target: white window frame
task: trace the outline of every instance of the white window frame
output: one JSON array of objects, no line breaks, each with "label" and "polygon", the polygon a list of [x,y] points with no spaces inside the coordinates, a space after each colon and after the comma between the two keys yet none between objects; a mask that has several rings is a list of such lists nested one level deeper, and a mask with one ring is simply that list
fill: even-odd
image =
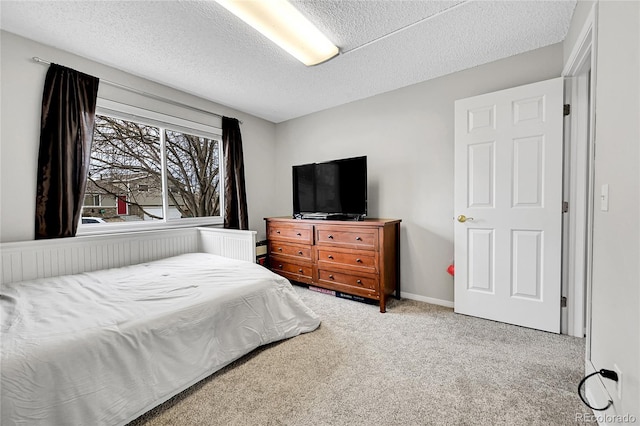
[{"label": "white window frame", "polygon": [[[212,126],[118,102],[102,98],[97,99],[96,115],[104,115],[137,122],[142,124],[159,127],[161,137],[160,142],[162,153],[161,158],[163,197],[163,220],[133,222],[129,223],[108,223],[98,225],[79,224],[76,235],[91,235],[142,231],[160,229],[167,229],[200,226],[224,225],[224,159],[222,147],[222,129]],[[217,141],[219,149],[220,211],[220,216],[173,219],[169,219],[168,211],[169,205],[168,200],[166,168],[165,130],[177,131]]]}]

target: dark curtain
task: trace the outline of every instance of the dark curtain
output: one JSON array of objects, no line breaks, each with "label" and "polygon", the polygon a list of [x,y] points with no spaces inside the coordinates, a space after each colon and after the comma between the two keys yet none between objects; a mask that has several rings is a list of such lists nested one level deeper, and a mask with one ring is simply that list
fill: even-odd
[{"label": "dark curtain", "polygon": [[242,141],[238,119],[222,117],[222,126],[223,154],[225,163],[224,210],[224,228],[248,230],[248,219],[244,171],[244,167]]},{"label": "dark curtain", "polygon": [[99,79],[56,64],[51,64],[46,74],[42,104],[41,127],[37,177],[35,239],[43,239],[75,236],[81,213],[87,178],[95,117],[95,111]]}]

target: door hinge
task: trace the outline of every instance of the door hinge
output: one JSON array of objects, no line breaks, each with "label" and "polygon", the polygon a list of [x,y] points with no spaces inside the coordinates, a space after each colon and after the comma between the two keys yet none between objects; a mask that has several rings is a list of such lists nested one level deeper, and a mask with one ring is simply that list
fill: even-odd
[{"label": "door hinge", "polygon": [[571,108],[570,104],[564,104],[563,109],[563,115],[566,116],[570,115],[571,109]]},{"label": "door hinge", "polygon": [[567,298],[563,296],[562,298],[561,296],[561,307],[567,307]]},{"label": "door hinge", "polygon": [[562,213],[567,213],[569,209],[569,203],[567,201],[563,201],[562,204]]}]

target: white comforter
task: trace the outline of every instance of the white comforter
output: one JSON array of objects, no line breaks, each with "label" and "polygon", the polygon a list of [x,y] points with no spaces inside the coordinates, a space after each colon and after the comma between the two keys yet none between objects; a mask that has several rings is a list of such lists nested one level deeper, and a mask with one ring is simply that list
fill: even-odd
[{"label": "white comforter", "polygon": [[108,425],[123,424],[261,345],[314,330],[320,323],[318,317],[302,303],[288,281],[255,264],[202,253],[194,253],[133,266],[96,272],[9,284],[2,288],[1,301],[2,312],[1,425]]}]

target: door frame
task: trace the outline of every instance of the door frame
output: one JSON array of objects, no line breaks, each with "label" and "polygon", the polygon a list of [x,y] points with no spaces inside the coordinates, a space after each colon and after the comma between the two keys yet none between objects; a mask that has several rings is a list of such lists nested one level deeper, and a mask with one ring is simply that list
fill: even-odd
[{"label": "door frame", "polygon": [[567,323],[562,326],[563,331],[572,336],[586,337],[586,359],[590,360],[591,279],[593,216],[594,197],[593,184],[595,175],[593,165],[595,146],[594,140],[595,118],[597,14],[595,4],[591,10],[570,54],[562,73],[566,79],[565,83],[568,96],[565,101],[571,105],[569,136],[568,141],[568,158],[565,163],[567,167],[564,174],[564,187],[568,189],[565,200],[569,202],[569,210],[564,222],[567,237],[563,249],[564,264],[563,271],[564,291],[567,297]]}]

